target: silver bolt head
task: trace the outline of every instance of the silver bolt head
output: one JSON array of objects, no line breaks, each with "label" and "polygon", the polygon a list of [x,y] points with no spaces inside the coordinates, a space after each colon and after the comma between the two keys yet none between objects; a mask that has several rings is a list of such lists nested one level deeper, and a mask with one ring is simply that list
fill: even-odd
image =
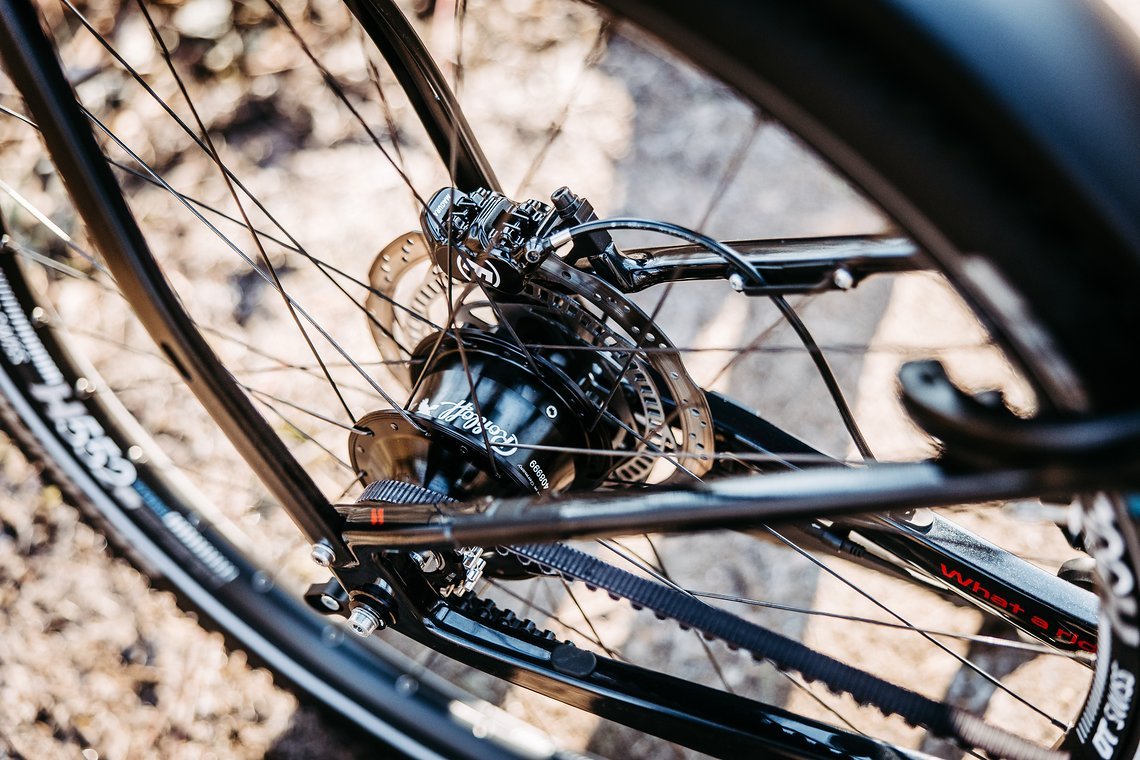
[{"label": "silver bolt head", "polygon": [[325,543],[317,543],[312,546],[310,556],[313,562],[319,566],[324,567],[330,566],[335,558],[335,554],[331,546]]},{"label": "silver bolt head", "polygon": [[323,606],[331,611],[338,611],[340,608],[340,604],[336,598],[328,594],[320,594],[319,600]]},{"label": "silver bolt head", "polygon": [[854,286],[855,282],[854,277],[850,271],[845,268],[838,268],[833,275],[833,284],[840,290],[849,290]]},{"label": "silver bolt head", "polygon": [[410,555],[424,573],[433,573],[442,569],[444,564],[442,559],[438,553],[429,550],[421,553],[413,552]]},{"label": "silver bolt head", "polygon": [[745,285],[743,277],[738,273],[734,273],[729,276],[728,281],[733,290],[739,292],[743,291]]},{"label": "silver bolt head", "polygon": [[353,632],[362,637],[369,637],[376,629],[381,627],[382,622],[379,616],[372,610],[366,606],[361,605],[352,609],[348,621]]}]

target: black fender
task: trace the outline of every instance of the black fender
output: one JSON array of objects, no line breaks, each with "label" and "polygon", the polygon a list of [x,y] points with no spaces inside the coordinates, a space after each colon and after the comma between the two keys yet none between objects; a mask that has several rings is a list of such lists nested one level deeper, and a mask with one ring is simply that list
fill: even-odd
[{"label": "black fender", "polygon": [[1025,159],[1035,164],[1042,180],[1067,181],[1075,203],[1082,200],[1120,240],[1135,252],[1140,252],[1140,39],[1111,11],[1098,1],[1048,0],[957,0],[951,3],[916,0],[889,0],[886,4],[915,37],[936,52],[942,64],[931,73],[942,78],[934,86],[958,110],[984,114],[994,122],[974,126],[991,130],[991,137],[1006,153],[1025,151]]},{"label": "black fender", "polygon": [[[1140,353],[1122,348],[1140,325],[1140,168],[1140,42],[1118,17],[1095,0],[795,0],[605,0],[605,4],[639,19],[679,51],[708,68],[792,128],[875,201],[947,268],[974,298],[1006,317],[1006,337],[1016,350],[1055,352],[1056,376],[1037,378],[1058,404],[1075,409],[1120,406],[1129,402],[1122,378],[1140,376]],[[980,253],[996,266],[996,277],[963,266],[970,253]],[[1002,292],[1001,282],[1016,282],[1018,295]],[[1041,346],[1042,335],[1051,335],[1057,345]]]}]

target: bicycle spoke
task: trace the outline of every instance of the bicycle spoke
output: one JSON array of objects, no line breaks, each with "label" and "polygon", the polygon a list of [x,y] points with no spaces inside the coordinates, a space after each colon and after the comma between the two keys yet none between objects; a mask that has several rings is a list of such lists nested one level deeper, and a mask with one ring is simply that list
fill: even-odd
[{"label": "bicycle spoke", "polygon": [[364,434],[362,428],[342,423],[313,410],[307,408],[295,403],[245,384],[239,384],[246,392],[262,400],[267,400],[282,404],[328,424],[350,432]]},{"label": "bicycle spoke", "polygon": [[726,160],[725,167],[705,209],[694,228],[699,231],[703,230],[709,223],[714,213],[720,206],[721,201],[735,181],[756,138],[765,122],[760,113],[754,113],[752,128],[739,143],[734,151]]},{"label": "bicycle spoke", "polygon": [[1039,644],[975,634],[965,634],[907,625],[852,615],[807,608],[715,592],[686,589],[691,594],[699,598],[723,601],[811,616],[822,617],[864,624],[889,629],[911,632],[918,631],[929,635],[966,641],[988,646],[1011,649],[1039,654],[1065,658],[1084,662],[1089,660],[1089,655],[1082,652],[1070,652]]},{"label": "bicycle spoke", "polygon": [[[516,195],[523,201],[528,187],[565,174],[563,184],[584,191],[599,208],[620,208],[625,197],[645,208],[644,219],[695,219],[694,229],[735,225],[753,222],[757,241],[803,221],[755,191],[752,164],[756,158],[785,160],[784,127],[768,122],[767,111],[706,108],[704,98],[732,97],[668,67],[673,59],[659,52],[658,69],[630,58],[622,23],[613,19],[544,18],[526,9],[515,20],[509,12],[495,22],[538,32],[509,42],[518,49],[499,48],[489,29],[468,18],[467,0],[448,0],[434,10],[435,26],[406,26],[396,15],[386,20],[387,0],[376,10],[350,2],[344,17],[325,17],[331,8],[316,9],[314,21],[305,10],[274,0],[244,16],[233,12],[223,36],[205,40],[183,30],[173,7],[160,7],[146,0],[92,13],[90,22],[70,0],[64,0],[59,48],[77,47],[72,80],[94,111],[101,98],[107,107],[97,115],[84,109],[124,194],[160,252],[172,286],[186,300],[192,324],[219,358],[218,369],[239,395],[232,398],[261,414],[267,451],[282,441],[285,464],[311,473],[320,488],[310,500],[325,501],[325,494],[340,490],[333,503],[359,498],[360,489],[377,477],[404,478],[403,462],[385,473],[388,450],[367,451],[367,445],[390,445],[383,434],[352,450],[365,470],[355,472],[344,445],[346,436],[370,434],[354,426],[357,415],[388,406],[426,437],[430,411],[412,405],[431,377],[450,399],[466,385],[473,420],[483,419],[484,410],[509,432],[533,441],[517,443],[520,456],[498,456],[485,425],[438,434],[447,420],[432,417],[430,438],[411,447],[409,479],[446,495],[459,495],[465,486],[449,472],[418,477],[417,467],[429,459],[468,469],[476,495],[509,498],[503,468],[548,461],[527,452],[554,452],[558,469],[550,499],[565,498],[570,488],[625,492],[629,498],[651,500],[688,476],[693,480],[821,465],[834,467],[878,465],[860,426],[864,421],[885,458],[901,460],[931,456],[929,441],[914,434],[897,446],[886,434],[895,419],[872,431],[869,426],[880,408],[863,403],[899,405],[868,392],[893,379],[895,359],[950,356],[948,366],[960,358],[980,364],[1004,355],[1000,346],[980,332],[961,331],[930,349],[893,335],[884,312],[866,312],[880,323],[865,324],[861,316],[841,325],[826,307],[838,301],[862,309],[865,295],[876,297],[887,289],[863,288],[858,295],[825,301],[814,295],[770,298],[776,313],[758,299],[735,296],[727,308],[698,300],[727,292],[726,283],[682,282],[679,264],[664,283],[663,270],[647,269],[645,273],[664,287],[655,295],[616,292],[598,266],[565,272],[567,283],[551,276],[553,259],[519,291],[508,296],[478,280],[466,281],[429,246],[430,258],[409,239],[396,239],[378,255],[372,247],[362,262],[345,255],[375,237],[390,238],[410,195],[413,216],[434,215],[413,179],[427,163],[437,183],[445,171],[453,188],[463,182],[498,186],[467,125],[467,116],[489,118],[488,147],[511,152],[503,168],[522,178]],[[596,541],[609,562],[716,608],[715,615],[736,614],[740,622],[770,616],[800,632],[804,644],[832,624],[892,641],[894,630],[902,634],[898,643],[945,650],[958,661],[957,675],[942,700],[983,710],[998,691],[1062,729],[1061,697],[1045,702],[1037,689],[1025,688],[999,664],[1047,654],[1040,662],[1067,669],[1073,661],[1088,666],[1093,657],[1011,637],[966,623],[957,630],[940,618],[923,619],[871,586],[861,590],[829,565],[813,541],[770,531],[775,540],[811,561],[824,575],[812,571],[802,592],[811,594],[813,582],[830,594],[830,579],[836,578],[878,606],[864,616],[829,603],[822,595],[810,603],[775,583],[765,587],[766,567],[745,567],[753,562],[784,561],[789,555],[780,547],[770,561],[767,544],[750,547],[758,554],[721,558],[683,555],[683,551],[706,546],[698,540],[681,547],[682,536],[659,539],[657,535]],[[273,538],[288,525],[269,513],[269,499],[247,479],[233,477],[233,495],[224,490],[237,466],[227,447],[198,446],[197,436],[206,416],[198,406],[186,413],[181,404],[194,402],[171,372],[183,356],[153,348],[123,316],[118,292],[104,264],[81,247],[88,242],[66,213],[43,214],[37,206],[51,210],[63,186],[37,164],[26,198],[0,180],[1,200],[11,199],[19,229],[31,230],[29,247],[8,243],[34,291],[61,308],[36,315],[34,327],[61,325],[56,337],[72,333],[110,381],[108,389],[176,456],[170,458],[190,476],[201,475],[207,493],[240,523],[260,523]],[[483,578],[467,593],[514,601],[511,610],[524,619],[531,614],[595,654],[616,676],[604,705],[586,708],[599,714],[648,687],[670,682],[661,676],[690,681],[694,693],[716,694],[713,704],[779,704],[770,694],[791,700],[804,717],[848,728],[856,746],[859,734],[883,732],[880,716],[828,695],[796,673],[777,669],[778,679],[762,665],[758,673],[744,677],[741,664],[695,632],[703,659],[685,633],[613,604],[604,595],[584,596],[568,579],[543,566],[530,567],[526,580],[510,561],[498,567],[490,561]],[[501,620],[491,614],[477,619],[491,631],[500,626],[504,635],[497,645],[473,649],[469,671],[458,671],[434,650],[403,667],[415,690],[419,673],[438,666],[441,674],[463,673],[454,682],[481,696],[492,693],[500,705],[539,724],[551,718],[521,691],[500,684],[511,636],[505,611]],[[416,606],[428,599],[439,613],[452,604],[455,615],[467,615],[459,598],[435,598],[431,587],[439,577],[428,571],[421,579],[410,559],[384,555],[376,566],[401,603]],[[674,101],[690,87],[702,93],[692,98],[699,121],[676,108],[674,128],[642,100],[650,80],[672,90]],[[499,398],[487,392],[488,384],[519,388],[524,381],[539,414],[516,402],[509,414],[531,415],[539,424],[516,426],[507,414],[488,407]],[[514,670],[514,681],[573,702],[546,687],[557,682],[571,695],[576,687],[569,673],[557,673],[541,661],[527,674]],[[284,587],[296,558],[297,546],[268,541],[250,551],[269,558]],[[801,390],[784,382],[807,384],[805,405],[820,397],[820,381],[835,411],[801,413],[792,403],[781,404]],[[545,89],[547,113],[540,111],[535,87],[513,76],[524,64],[519,51],[534,54],[539,63],[531,72]],[[227,44],[249,52],[251,61],[220,70],[200,57],[204,49],[215,58]],[[428,616],[401,612],[391,627],[421,644],[435,633],[416,628]],[[0,138],[7,139],[8,127],[33,139],[34,121],[0,103],[0,112],[10,117]],[[594,89],[599,87],[616,116],[612,125],[603,109],[587,113],[589,129],[580,129],[578,106],[594,107]],[[258,35],[268,32],[285,54],[280,60],[256,60]],[[817,227],[832,236],[821,244],[838,246],[847,221],[820,215]],[[793,438],[805,441],[838,441],[844,450],[839,458],[799,448]],[[448,61],[431,61],[415,38],[401,50],[410,29],[412,38],[434,36]],[[579,419],[567,419],[559,405],[557,425],[540,417],[545,398],[558,398]],[[249,75],[256,86],[236,98],[216,99],[210,87],[220,82],[238,91]],[[147,24],[122,35],[108,23],[129,12]],[[602,653],[615,662],[654,657],[641,684],[634,667],[619,667],[601,658]],[[324,180],[342,183],[327,194],[327,209],[314,206],[300,192],[322,193]],[[697,187],[709,192],[683,196],[684,205],[654,185],[677,180],[677,192]],[[361,206],[378,212],[378,219],[364,218],[343,202],[363,187]],[[984,369],[962,373],[964,387],[992,387]],[[906,272],[898,280],[927,287],[944,285],[928,275]],[[772,278],[781,283],[806,262],[789,258]],[[864,561],[892,580],[896,577],[883,554]],[[881,677],[911,689],[907,675],[885,665]],[[1010,381],[1012,408],[1021,408],[1022,377]],[[125,115],[158,115],[160,124],[135,126]],[[491,367],[490,346],[502,346],[508,361]],[[577,65],[562,58],[554,43],[566,44],[577,54]],[[457,658],[465,643],[456,638],[440,648]],[[755,217],[741,216],[741,196],[755,201]],[[661,155],[643,154],[660,129]],[[288,113],[282,133],[267,122],[278,113]],[[458,567],[455,553],[440,551],[448,572]],[[263,467],[270,490],[279,495],[273,467]],[[182,279],[214,278],[208,286],[183,287]],[[425,143],[408,127],[417,119],[431,141]],[[465,114],[457,105],[461,96],[480,100]],[[985,694],[979,708],[963,690],[972,687]],[[577,166],[552,166],[564,154],[579,158]],[[467,239],[448,226],[446,246]],[[348,590],[350,574],[337,565],[334,573]],[[876,264],[868,270],[887,279],[889,265]],[[347,177],[358,167],[369,181],[349,182]],[[773,188],[784,188],[782,176],[762,177]],[[133,99],[143,105],[134,113],[118,108]],[[660,754],[664,745],[681,758],[682,750],[662,743],[647,751]],[[983,513],[982,521],[1005,520],[1005,513]],[[640,163],[658,159],[662,166],[646,172]],[[597,742],[582,749],[608,746],[600,730]],[[936,595],[934,582],[913,584]],[[713,251],[726,233],[705,243]],[[699,708],[685,712],[689,719],[701,719]],[[85,309],[97,316],[86,322],[79,314]],[[517,372],[515,386],[506,383],[509,372]],[[542,78],[555,63],[558,76]],[[495,705],[478,708],[491,718]],[[1056,548],[1042,542],[1040,556]],[[16,164],[35,157],[19,152]],[[694,132],[693,124],[719,128]],[[397,383],[395,398],[383,386]],[[304,528],[312,541],[322,532]],[[247,176],[250,169],[265,170],[259,177]],[[391,436],[393,447],[408,431]],[[682,265],[686,251],[672,251]],[[655,255],[648,247],[633,257]],[[806,207],[817,214],[814,195]],[[790,199],[803,189],[792,184]],[[145,44],[146,59],[134,48]],[[520,119],[515,106],[529,109]],[[864,223],[853,213],[853,228]],[[746,376],[759,367],[754,383]],[[744,541],[763,537],[739,534]],[[842,444],[844,429],[852,444]],[[510,582],[493,577],[499,570]],[[722,251],[724,260],[741,264]],[[278,295],[266,296],[265,284]],[[554,323],[548,331],[539,319]],[[234,227],[245,229],[248,241]]]},{"label": "bicycle spoke", "polygon": [[38,130],[38,126],[30,119],[22,114],[0,103],[0,112],[12,117]]},{"label": "bicycle spoke", "polygon": [[[187,202],[183,201],[184,206],[216,235],[254,271],[286,300],[297,314],[316,329],[329,343],[354,369],[362,378],[417,430],[421,430],[421,426],[405,411],[397,405],[385,389],[376,382],[327,330],[320,325],[312,316],[275,282],[273,278],[253,261],[250,257]],[[96,117],[85,109],[82,109],[87,116],[125,152],[157,180],[177,199],[179,195],[144,161],[127,146]]]},{"label": "bicycle spoke", "polygon": [[[729,693],[736,693],[728,681],[719,662],[715,656],[708,641],[698,633],[694,632],[701,647],[717,678],[725,690]],[[671,575],[666,568],[662,554],[649,534],[643,534],[643,538],[649,546],[654,556],[656,568],[662,576],[675,584]],[[640,560],[645,561],[639,555],[616,539],[612,539],[613,543]]]},{"label": "bicycle spoke", "polygon": [[[456,321],[457,305],[453,299],[452,258],[448,257],[447,285],[448,301],[448,328],[456,337],[456,345],[469,391],[469,397],[472,403],[477,418],[484,419],[474,381],[463,343],[462,337],[458,332]],[[498,464],[496,460],[489,435],[485,425],[478,425],[487,458],[493,476],[498,476]],[[469,288],[464,291],[463,296],[472,290]],[[452,241],[449,240],[449,248]],[[440,346],[437,341],[436,347]]]},{"label": "bicycle spoke", "polygon": [[156,351],[129,344],[123,341],[116,340],[101,333],[75,326],[65,326],[61,324],[69,333],[94,340],[123,351],[129,352],[138,356],[142,356],[159,362],[168,368],[174,370],[176,369],[169,359]]},{"label": "bicycle spoke", "polygon": [[[399,303],[360,280],[309,253],[299,242],[237,176],[226,167],[222,166],[225,177],[236,186],[287,239],[287,243],[258,230],[254,232],[300,255],[315,266],[322,275],[364,311],[372,322],[376,323],[375,318],[348,294],[330,275],[330,271],[353,282],[387,301],[413,318],[423,320],[422,316],[403,304]],[[158,94],[151,86],[118,52],[82,13],[68,0],[62,0],[83,25],[132,78],[167,114],[175,123],[206,155],[210,155],[209,147],[193,128],[182,119]],[[164,183],[159,182],[150,172],[142,174],[109,158],[114,165],[148,182],[156,184],[175,195],[180,201],[192,203],[237,224],[247,226],[244,222],[178,192]],[[380,329],[385,330],[382,325],[376,324]]]},{"label": "bicycle spoke", "polygon": [[[567,631],[576,635],[587,641],[589,641],[608,653],[607,649],[600,641],[565,621],[555,612],[541,606],[531,599],[530,603],[534,610]],[[518,601],[528,604],[528,600],[499,582],[491,580],[488,585]],[[609,653],[614,659],[622,660],[620,653]]]},{"label": "bicycle spoke", "polygon": [[[404,305],[360,279],[327,261],[316,257],[305,249],[286,232],[290,240],[283,240],[263,230],[253,227],[250,232],[263,240],[267,240],[289,251],[301,256],[315,266],[341,293],[357,310],[361,311],[372,324],[396,344],[408,357],[412,353],[361,303],[354,298],[332,275],[336,275],[383,299],[412,317],[437,329],[441,329],[424,316]],[[172,191],[179,199],[232,223],[246,227],[244,222],[223,211],[183,193]],[[155,186],[162,187],[155,179],[116,160],[108,159],[117,168]],[[263,213],[269,213],[256,199],[250,197]],[[280,229],[280,224],[273,222]]]},{"label": "bicycle spoke", "polygon": [[[639,349],[634,346],[606,346],[604,352],[618,354],[639,353],[648,355],[659,354],[691,354],[714,353],[737,354],[803,354],[806,350],[802,344],[788,345],[762,345],[755,342],[746,345],[714,347],[685,346],[664,348],[648,346]],[[819,344],[819,348],[830,353],[865,354],[889,354],[903,357],[924,358],[957,352],[988,351],[995,349],[993,342],[943,346],[936,349],[929,349],[903,345],[883,344],[867,346],[837,343]],[[533,350],[552,350],[597,352],[599,348],[591,346],[573,346],[558,344],[526,343],[527,347]],[[801,308],[815,299],[807,295],[796,304]],[[775,327],[783,323],[777,322]]]},{"label": "bicycle spoke", "polygon": [[[596,427],[605,414],[625,379],[630,368],[637,357],[646,340],[646,335],[643,331],[637,338],[637,342],[634,348],[635,350],[628,355],[621,369],[617,374],[614,383],[609,392],[602,401],[596,414],[589,426],[591,430]],[[663,308],[675,283],[675,279],[665,284],[664,290],[649,318],[649,323],[655,323]]]},{"label": "bicycle spoke", "polygon": [[310,434],[291,420],[272,404],[267,402],[265,398],[255,395],[259,403],[271,411],[294,432],[317,447],[326,455],[343,468],[355,474],[354,468],[347,462],[340,458]]},{"label": "bicycle spoke", "polygon": [[999,689],[1006,693],[1015,700],[1046,719],[1054,726],[1062,730],[1066,730],[1066,725],[1008,687],[976,665],[920,629],[912,624],[904,617],[833,569],[828,564],[817,558],[777,531],[769,526],[764,526],[764,530],[775,537],[781,542],[868,601],[899,621],[905,626],[921,636]]},{"label": "bicycle spoke", "polygon": [[43,267],[75,279],[93,283],[101,287],[108,292],[118,292],[115,288],[97,281],[87,273],[66,264],[60,262],[46,255],[29,250],[18,242],[9,240],[6,244],[8,248],[22,257]]},{"label": "bicycle spoke", "polygon": [[[379,71],[373,59],[369,46],[369,42],[363,30],[359,27],[357,36],[365,62],[369,78],[375,89],[383,109],[386,127],[388,131],[396,157],[396,162],[403,173],[407,176],[407,167],[400,143],[397,122],[388,99],[385,94]],[[413,213],[418,215],[419,209],[417,199],[413,196]]]},{"label": "bicycle spoke", "polygon": [[814,692],[806,682],[796,674],[777,669],[777,671],[794,685],[798,689],[811,699],[818,705],[834,717],[841,723],[857,733],[866,736],[867,734],[858,728],[848,719],[840,713],[836,708],[829,704],[819,695]]},{"label": "bicycle spoke", "polygon": [[[262,373],[273,369],[281,371],[287,370],[301,372],[308,376],[324,381],[324,375],[312,367],[285,360],[272,354],[256,345],[207,325],[201,325],[199,329],[222,340],[233,344],[253,354],[274,362],[277,366],[273,368],[264,368],[257,370],[252,370],[240,368],[232,368],[231,374],[236,376],[254,373]],[[343,381],[337,383],[342,390],[357,392],[371,398],[372,389],[350,384]],[[326,363],[326,367],[354,368],[353,363],[346,363],[340,364]],[[375,366],[386,366],[380,362]]]},{"label": "bicycle spoke", "polygon": [[[714,387],[719,380],[740,361],[758,350],[761,345],[768,340],[775,331],[785,323],[783,319],[778,319],[770,323],[746,346],[739,351],[735,351],[729,361],[723,365],[706,385],[710,388]],[[811,304],[815,297],[809,295],[801,299],[797,304],[801,309]]]},{"label": "bicycle spoke", "polygon": [[0,179],[0,190],[10,197],[26,211],[34,217],[38,223],[43,226],[64,243],[67,248],[77,254],[113,281],[113,277],[103,264],[92,255],[76,244],[69,235],[7,183]]},{"label": "bicycle spoke", "polygon": [[[432,364],[445,338],[451,335],[458,341],[459,336],[455,329],[453,321],[453,309],[449,308],[449,313],[448,317],[449,325],[438,333],[424,363],[426,367]],[[420,387],[427,377],[427,373],[420,373],[409,392],[403,408],[408,410]],[[474,288],[474,284],[468,284],[460,297],[460,302]],[[451,303],[449,286],[443,285],[445,291],[449,292],[449,304]]]},{"label": "bicycle spoke", "polygon": [[525,171],[516,191],[517,196],[522,197],[539,169],[545,160],[549,151],[561,135],[567,120],[571,114],[571,109],[585,82],[586,75],[597,66],[606,50],[611,31],[609,22],[602,21],[589,50],[569,89],[569,93],[561,109],[552,121],[544,140]]},{"label": "bicycle spoke", "polygon": [[164,60],[191,112],[210,156],[218,168],[258,251],[263,265],[272,279],[275,289],[280,293],[294,323],[325,376],[350,421],[356,418],[324,362],[323,358],[305,327],[290,299],[286,295],[278,273],[260,237],[256,232],[239,194],[204,122],[188,91],[185,83],[176,68],[166,44],[146,7],[144,0],[137,0],[137,4],[147,23],[155,43],[161,51]]},{"label": "bicycle spoke", "polygon": [[593,622],[582,606],[570,585],[566,580],[560,577],[559,580],[564,590],[571,600],[589,629],[593,636],[592,640],[598,644],[610,657],[615,657],[614,650],[603,643],[602,639]]},{"label": "bicycle spoke", "polygon": [[493,310],[499,323],[505,327],[511,337],[514,344],[522,351],[527,362],[533,371],[537,374],[541,373],[541,369],[535,359],[526,345],[518,335],[514,327],[502,312],[501,308],[493,298],[489,298],[485,301]]},{"label": "bicycle spoke", "polygon": [[428,206],[426,201],[416,189],[411,180],[385,147],[356,107],[352,104],[343,88],[337,80],[318,58],[297,30],[295,26],[276,0],[264,0],[286,27],[304,53],[306,57],[320,73],[323,80],[337,99],[342,103],[358,123],[413,195],[421,208]]},{"label": "bicycle spoke", "polygon": [[[676,460],[692,459],[718,461],[767,463],[787,465],[791,463],[818,464],[838,464],[859,465],[863,462],[838,459],[822,454],[817,455],[793,453],[778,454],[768,453],[698,453],[678,451],[662,452],[649,449],[644,449],[637,452],[638,456],[663,459],[671,464],[677,464]],[[539,451],[549,451],[576,454],[595,454],[599,456],[627,458],[633,453],[624,449],[600,449],[565,446],[552,446],[534,443],[520,442],[515,444],[518,448]]]}]

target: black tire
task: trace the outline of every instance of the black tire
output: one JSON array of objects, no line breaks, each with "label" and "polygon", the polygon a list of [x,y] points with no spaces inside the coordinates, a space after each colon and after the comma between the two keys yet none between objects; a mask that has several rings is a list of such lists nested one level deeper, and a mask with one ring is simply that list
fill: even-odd
[{"label": "black tire", "polygon": [[[1116,409],[1129,405],[1140,356],[1124,349],[1140,321],[1140,301],[1131,296],[1140,282],[1140,238],[1124,212],[1140,210],[1140,167],[1110,187],[1088,171],[1082,140],[1088,136],[1115,144],[1117,136],[1140,134],[1140,109],[1131,121],[1088,116],[1086,127],[1067,147],[1042,138],[1042,115],[1016,110],[1012,93],[996,92],[913,10],[887,2],[855,10],[843,3],[817,2],[777,7],[777,3],[655,3],[607,2],[658,34],[788,124],[852,179],[933,255],[1034,378],[1048,405],[1067,411]],[[330,640],[326,624],[278,589],[264,587],[264,576],[201,516],[204,509],[183,494],[119,405],[99,392],[82,398],[76,390],[88,376],[48,324],[36,319],[37,302],[10,254],[0,261],[0,306],[14,337],[3,344],[0,413],[13,437],[136,564],[289,684],[349,718],[402,752],[497,756],[500,750],[472,739],[470,730],[446,718],[450,693],[423,686],[410,698],[400,669],[355,640]],[[1135,676],[1140,670],[1135,614],[1140,595],[1134,576],[1140,551],[1127,499],[1100,500],[1085,525],[1121,596],[1106,598],[1103,629],[1113,630],[1111,644],[1102,643],[1092,695],[1066,745],[1078,756],[1131,757],[1140,743]],[[1123,77],[1119,89],[1098,95],[1131,104],[1140,92],[1140,72],[1093,11],[1054,7],[1058,23],[1081,29]],[[1138,141],[1118,148],[1120,164],[1136,163]],[[1060,104],[1079,111],[1087,104],[1073,93]],[[983,14],[963,25],[999,22]],[[1051,55],[1038,44],[1025,57]]]}]

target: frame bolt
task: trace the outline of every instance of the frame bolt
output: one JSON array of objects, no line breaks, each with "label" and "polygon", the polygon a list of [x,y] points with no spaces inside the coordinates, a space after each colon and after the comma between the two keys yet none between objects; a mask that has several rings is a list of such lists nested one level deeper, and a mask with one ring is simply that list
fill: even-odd
[{"label": "frame bolt", "polygon": [[375,630],[383,628],[396,621],[395,604],[391,589],[387,582],[379,578],[374,583],[361,586],[349,593],[349,625],[353,632],[362,637],[370,636]]},{"label": "frame bolt", "polygon": [[744,290],[745,283],[743,277],[738,273],[732,273],[727,280],[734,291],[741,292]]},{"label": "frame bolt", "polygon": [[366,604],[360,603],[353,607],[349,619],[349,624],[354,633],[362,637],[368,637],[376,630],[383,627],[384,623],[380,615]]},{"label": "frame bolt", "polygon": [[418,565],[422,572],[427,573],[433,573],[442,569],[444,565],[443,560],[437,552],[429,551],[420,552],[411,552],[409,557]]},{"label": "frame bolt", "polygon": [[312,545],[310,556],[313,562],[322,567],[326,567],[330,566],[335,558],[335,554],[331,546],[323,541]]}]

